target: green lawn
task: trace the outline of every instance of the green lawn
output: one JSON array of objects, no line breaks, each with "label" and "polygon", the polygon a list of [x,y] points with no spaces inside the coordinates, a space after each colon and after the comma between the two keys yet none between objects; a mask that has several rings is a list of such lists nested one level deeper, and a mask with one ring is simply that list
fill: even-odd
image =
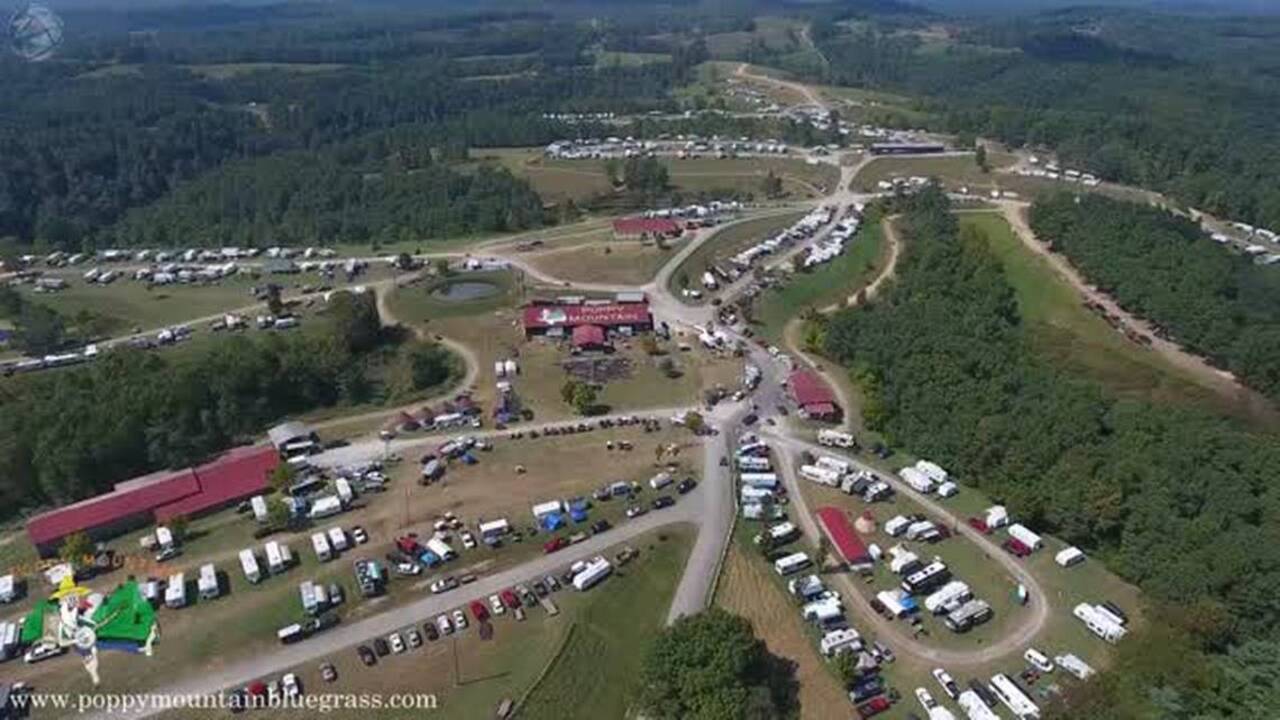
[{"label": "green lawn", "polygon": [[1159,354],[1130,342],[1094,313],[1083,307],[1078,294],[1045,261],[1028,251],[1001,216],[994,213],[973,212],[960,215],[962,226],[978,229],[985,234],[993,251],[1000,260],[1017,297],[1028,335],[1045,356],[1069,370],[1090,377],[1116,393],[1149,401],[1210,407],[1248,419],[1265,420],[1231,398],[1226,398],[1197,383],[1195,377],[1170,364]]},{"label": "green lawn", "polygon": [[1015,162],[1015,156],[993,152],[988,154],[990,172],[983,172],[972,155],[927,157],[880,157],[867,164],[852,181],[852,188],[865,192],[876,192],[880,181],[916,176],[938,178],[950,191],[966,187],[972,192],[986,192],[1014,176],[998,174],[997,170]]},{"label": "green lawn", "polygon": [[686,258],[671,276],[669,290],[678,295],[681,289],[680,279],[687,278],[689,288],[701,288],[701,276],[712,264],[730,257],[772,234],[789,227],[806,214],[800,211],[792,211],[741,221],[725,227],[706,241]]},{"label": "green lawn", "polygon": [[637,67],[657,63],[668,63],[672,61],[671,55],[667,53],[628,52],[600,50],[595,53],[595,65],[596,69],[616,67]]},{"label": "green lawn", "polygon": [[884,242],[883,231],[879,222],[873,219],[865,223],[846,252],[836,259],[811,272],[793,275],[783,287],[769,291],[761,298],[756,311],[757,331],[773,344],[779,344],[786,324],[805,309],[810,307],[819,309],[843,301],[875,277],[883,262]]},{"label": "green lawn", "polygon": [[[492,312],[497,309],[517,304],[522,294],[521,282],[514,273],[506,270],[496,271],[462,272],[441,278],[431,278],[415,284],[397,288],[390,298],[391,307],[398,318],[405,322],[421,318],[441,318],[477,315]],[[453,300],[441,296],[459,283],[476,283],[492,285],[495,289],[491,294],[469,300]]]}]

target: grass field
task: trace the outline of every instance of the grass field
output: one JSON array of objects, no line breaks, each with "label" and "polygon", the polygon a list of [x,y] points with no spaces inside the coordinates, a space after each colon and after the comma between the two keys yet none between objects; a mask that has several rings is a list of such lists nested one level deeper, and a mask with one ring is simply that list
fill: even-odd
[{"label": "grass field", "polygon": [[575,245],[562,249],[557,248],[528,254],[524,257],[539,270],[557,278],[572,282],[609,283],[628,285],[640,285],[648,283],[684,242],[668,242],[661,248],[652,243],[643,243],[631,241],[616,241],[606,238],[601,242]]},{"label": "grass field", "polygon": [[666,53],[627,52],[598,50],[595,54],[595,67],[598,69],[616,67],[637,67],[657,63],[668,63],[672,61],[671,55]]},{"label": "grass field", "polygon": [[819,720],[842,715],[837,711],[851,708],[839,681],[818,652],[794,602],[786,593],[782,584],[749,539],[763,526],[745,522],[739,525],[729,552],[716,596],[716,605],[750,620],[756,635],[765,642],[770,652],[793,663],[799,685],[800,717],[804,720]]},{"label": "grass field", "polygon": [[966,186],[970,192],[985,192],[995,187],[1009,176],[997,174],[999,169],[1013,164],[1017,159],[1011,155],[993,152],[988,154],[989,172],[983,172],[972,155],[929,157],[878,157],[865,166],[852,181],[852,188],[864,192],[876,192],[878,182],[899,178],[916,176],[938,178],[950,190],[957,190]]},{"label": "grass field", "polygon": [[[832,187],[838,181],[838,170],[826,164],[810,165],[801,160],[781,158],[753,158],[731,159],[704,158],[688,159],[660,158],[668,170],[672,187],[686,192],[727,191],[762,194],[764,179],[771,170],[782,178],[784,194],[794,197],[814,197],[823,193],[818,190]],[[539,148],[475,149],[474,156],[478,161],[496,163],[527,179],[542,198],[550,203],[571,199],[578,202],[612,193],[613,189],[606,172],[603,160],[569,160],[545,158]]]},{"label": "grass field", "polygon": [[783,287],[766,292],[759,301],[756,316],[758,322],[757,331],[774,345],[780,343],[785,325],[807,308],[820,309],[832,304],[841,303],[876,276],[886,260],[883,232],[879,222],[869,221],[860,230],[846,252],[839,257],[811,272],[795,274]]},{"label": "grass field", "polygon": [[791,211],[740,221],[722,228],[690,254],[672,274],[669,289],[678,296],[683,287],[682,280],[686,280],[689,288],[702,288],[700,277],[710,266],[731,256],[779,231],[789,227],[806,214],[800,211]]},{"label": "grass field", "polygon": [[975,212],[960,215],[962,226],[978,229],[986,236],[993,251],[1000,260],[1015,291],[1028,335],[1045,356],[1067,369],[1093,378],[1120,395],[1161,403],[1173,403],[1212,408],[1248,419],[1271,422],[1250,412],[1249,408],[1198,384],[1195,377],[1168,363],[1161,355],[1131,342],[1110,327],[1104,320],[1081,305],[1079,296],[1045,261],[1027,250],[999,214]]}]

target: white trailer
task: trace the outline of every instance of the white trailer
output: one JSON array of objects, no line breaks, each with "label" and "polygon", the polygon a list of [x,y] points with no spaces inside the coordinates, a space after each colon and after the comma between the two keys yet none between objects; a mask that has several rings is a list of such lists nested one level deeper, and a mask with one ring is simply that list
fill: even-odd
[{"label": "white trailer", "polygon": [[801,465],[800,472],[801,476],[818,484],[836,488],[839,484],[841,474],[836,471],[820,467],[816,465]]},{"label": "white trailer", "polygon": [[968,720],[1000,720],[1000,716],[993,711],[984,703],[979,695],[974,690],[966,690],[958,696],[957,701],[961,708],[964,712]]},{"label": "white trailer", "polygon": [[252,583],[258,583],[262,578],[261,572],[256,557],[251,549],[245,549],[239,552],[239,559],[244,574],[247,580]]},{"label": "white trailer", "polygon": [[1055,563],[1062,567],[1066,568],[1083,562],[1086,558],[1085,554],[1077,547],[1071,546],[1062,550],[1055,555]]},{"label": "white trailer", "polygon": [[791,594],[805,601],[809,601],[826,591],[825,586],[820,578],[815,574],[811,574],[806,576],[792,579],[788,583],[788,589]]},{"label": "white trailer", "polygon": [[269,518],[269,513],[267,503],[263,496],[258,495],[251,498],[251,508],[256,521],[260,522],[264,522]]},{"label": "white trailer", "polygon": [[856,652],[861,649],[862,643],[858,632],[851,628],[845,628],[829,631],[820,641],[820,650],[824,656],[831,657],[842,652]]},{"label": "white trailer", "polygon": [[820,456],[815,460],[815,465],[821,468],[834,471],[842,475],[852,472],[853,468],[852,464],[848,462],[832,456]]},{"label": "white trailer", "polygon": [[757,503],[773,496],[773,493],[767,489],[750,486],[743,486],[740,490],[740,498],[744,504]]},{"label": "white trailer", "polygon": [[854,446],[855,442],[855,438],[850,434],[832,429],[820,429],[817,434],[817,440],[820,445],[831,447],[849,448]]},{"label": "white trailer", "polygon": [[775,543],[784,543],[794,538],[799,534],[797,526],[791,522],[785,522],[771,526],[768,530],[768,534],[771,540]]},{"label": "white trailer", "polygon": [[291,551],[288,546],[276,541],[270,541],[265,544],[264,550],[267,559],[268,571],[273,574],[278,574],[286,570],[291,563],[292,559]]},{"label": "white trailer", "polygon": [[656,490],[660,490],[673,482],[672,476],[669,473],[663,472],[656,475],[649,480],[649,483],[652,489]]},{"label": "white trailer", "polygon": [[809,622],[824,623],[843,616],[843,609],[839,600],[835,598],[830,598],[809,603],[802,607],[802,617]]},{"label": "white trailer", "polygon": [[766,457],[746,456],[736,458],[736,462],[740,471],[757,472],[762,472],[769,471],[772,467],[770,459]]},{"label": "white trailer", "polygon": [[932,492],[935,486],[933,479],[915,467],[907,467],[899,470],[899,475],[906,484],[916,491],[926,494]]},{"label": "white trailer", "polygon": [[197,584],[199,596],[201,600],[209,600],[217,598],[220,594],[220,588],[216,573],[216,567],[212,564],[205,564],[199,568],[198,584]]},{"label": "white trailer", "polygon": [[1040,536],[1019,523],[1014,523],[1008,527],[1008,532],[1011,537],[1021,542],[1033,551],[1043,547],[1043,540]]},{"label": "white trailer", "polygon": [[771,490],[777,487],[778,483],[777,473],[741,473],[740,478],[743,485]]},{"label": "white trailer", "polygon": [[13,574],[8,574],[0,577],[0,603],[7,604],[13,602],[17,599],[17,584]]},{"label": "white trailer", "polygon": [[324,609],[316,591],[318,586],[313,582],[309,580],[299,584],[299,591],[303,608],[306,613],[310,615],[317,615]]},{"label": "white trailer", "polygon": [[350,483],[346,478],[340,477],[335,480],[335,489],[340,502],[344,505],[350,504],[354,498],[354,492]]},{"label": "white trailer", "polygon": [[324,533],[319,532],[311,534],[311,540],[314,552],[320,562],[325,562],[333,559],[333,554],[328,542],[327,538]]},{"label": "white trailer", "polygon": [[909,540],[917,540],[925,538],[931,533],[937,534],[937,527],[933,522],[926,520],[913,522],[905,528],[904,536]]},{"label": "white trailer", "polygon": [[936,490],[937,495],[943,498],[949,498],[958,494],[958,487],[955,482],[948,481],[939,484]]},{"label": "white trailer", "polygon": [[479,523],[478,530],[482,540],[488,543],[501,539],[506,534],[510,531],[510,523],[504,518],[500,518],[491,521]]},{"label": "white trailer", "polygon": [[935,483],[939,484],[947,482],[949,478],[948,472],[938,465],[927,460],[920,460],[916,463],[915,468],[928,477]]},{"label": "white trailer", "polygon": [[433,553],[443,561],[450,561],[458,556],[451,546],[446,543],[441,539],[433,536],[425,544],[426,548]]},{"label": "white trailer", "polygon": [[985,511],[985,522],[988,528],[994,529],[1003,527],[1009,524],[1009,515],[1006,508],[1000,505],[996,505],[989,508]]},{"label": "white trailer", "polygon": [[894,574],[899,574],[906,568],[919,561],[919,557],[915,553],[905,550],[895,554],[891,549],[892,558],[889,564],[890,569]]},{"label": "white trailer", "polygon": [[330,545],[335,553],[339,553],[348,549],[348,541],[345,533],[341,527],[335,526],[327,530],[327,535]]},{"label": "white trailer", "polygon": [[612,565],[601,556],[597,556],[584,568],[573,577],[572,584],[578,591],[585,591],[610,575],[612,571]]},{"label": "white trailer", "polygon": [[1010,679],[1005,674],[997,674],[992,677],[990,685],[997,698],[1020,720],[1028,720],[1039,718],[1040,714],[1038,706]]},{"label": "white trailer", "polygon": [[811,566],[812,562],[807,554],[802,552],[798,552],[778,559],[774,564],[776,572],[783,577],[807,568]]},{"label": "white trailer", "polygon": [[941,588],[926,597],[924,601],[924,608],[935,615],[946,611],[946,606],[950,605],[955,602],[966,600],[973,596],[968,585],[961,581],[955,580],[949,582]]},{"label": "white trailer", "polygon": [[549,501],[532,506],[532,513],[535,519],[540,519],[551,514],[563,512],[563,502],[558,500],[553,501]]},{"label": "white trailer", "polygon": [[313,503],[308,516],[313,519],[328,517],[338,514],[344,509],[341,501],[338,497],[330,495],[318,497]]},{"label": "white trailer", "polygon": [[1114,644],[1124,637],[1127,631],[1123,626],[1094,606],[1086,603],[1082,603],[1073,608],[1073,615],[1083,622],[1097,636],[1107,642]]},{"label": "white trailer", "polygon": [[185,580],[185,576],[181,573],[177,573],[169,578],[165,591],[165,596],[164,600],[166,607],[176,609],[184,607],[187,603]]},{"label": "white trailer", "polygon": [[904,516],[899,515],[892,518],[884,523],[883,530],[890,536],[896,537],[902,534],[913,522]]}]

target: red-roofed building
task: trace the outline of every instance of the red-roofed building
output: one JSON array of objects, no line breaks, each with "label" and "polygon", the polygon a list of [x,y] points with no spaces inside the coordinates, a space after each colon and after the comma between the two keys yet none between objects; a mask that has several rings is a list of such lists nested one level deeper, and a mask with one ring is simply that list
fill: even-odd
[{"label": "red-roofed building", "polygon": [[824,507],[817,510],[815,514],[822,529],[831,542],[834,549],[843,563],[852,569],[868,567],[874,562],[866,545],[840,509],[833,507]]},{"label": "red-roofed building", "polygon": [[522,321],[527,336],[539,335],[562,336],[581,326],[589,325],[600,327],[606,334],[615,333],[627,335],[653,330],[653,319],[647,302],[560,305],[556,304],[535,304],[524,307],[522,314]]},{"label": "red-roofed building", "polygon": [[572,345],[578,350],[592,350],[601,349],[606,346],[606,336],[604,328],[598,325],[587,324],[575,327],[572,331]]},{"label": "red-roofed building", "polygon": [[237,448],[207,464],[194,468],[156,473],[120,483],[110,492],[31,517],[26,524],[28,535],[40,555],[47,556],[56,552],[63,538],[75,532],[85,532],[94,540],[104,539],[151,524],[162,517],[166,519],[178,514],[195,515],[215,509],[265,491],[268,485],[267,477],[279,461],[278,451],[269,446]]},{"label": "red-roofed building", "polygon": [[841,411],[834,394],[825,381],[812,371],[801,370],[792,373],[788,379],[788,387],[791,397],[797,405],[802,416],[809,419],[836,421],[840,418]]},{"label": "red-roofed building", "polygon": [[683,227],[680,222],[667,218],[629,217],[614,219],[613,224],[615,239],[641,239],[662,237],[667,238],[679,237],[683,232]]}]

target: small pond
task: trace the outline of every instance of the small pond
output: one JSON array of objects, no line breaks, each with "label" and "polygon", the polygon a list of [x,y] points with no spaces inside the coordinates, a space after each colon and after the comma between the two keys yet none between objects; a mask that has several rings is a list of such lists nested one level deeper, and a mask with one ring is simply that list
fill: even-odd
[{"label": "small pond", "polygon": [[463,302],[476,300],[492,296],[501,292],[501,287],[494,283],[482,281],[457,281],[437,288],[431,291],[431,297],[452,302]]}]

